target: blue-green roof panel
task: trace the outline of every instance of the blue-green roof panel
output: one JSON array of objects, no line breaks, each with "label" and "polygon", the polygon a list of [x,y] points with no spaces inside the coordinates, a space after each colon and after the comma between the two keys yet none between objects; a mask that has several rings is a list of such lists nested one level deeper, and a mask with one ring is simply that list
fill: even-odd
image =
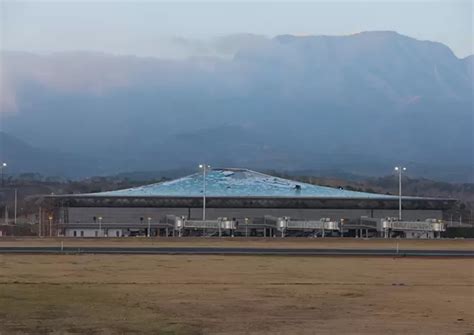
[{"label": "blue-green roof panel", "polygon": [[[262,197],[311,198],[341,198],[374,199],[394,199],[399,198],[396,196],[352,191],[314,185],[280,178],[245,169],[213,169],[206,172],[206,196],[211,197]],[[139,197],[143,196],[194,197],[203,197],[203,173],[196,173],[191,175],[174,180],[127,189],[121,190],[89,194],[97,196],[135,196]]]}]

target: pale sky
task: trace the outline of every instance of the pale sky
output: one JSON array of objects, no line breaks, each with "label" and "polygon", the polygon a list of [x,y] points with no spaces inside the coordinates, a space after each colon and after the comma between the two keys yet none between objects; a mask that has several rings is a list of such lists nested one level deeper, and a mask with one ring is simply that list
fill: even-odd
[{"label": "pale sky", "polygon": [[103,1],[64,1],[60,2],[0,0],[0,49],[41,52],[85,50],[144,56],[168,56],[173,53],[173,38],[184,38],[204,40],[229,34],[240,33],[260,34],[270,37],[281,34],[341,35],[372,30],[392,30],[418,39],[442,42],[451,48],[458,57],[464,57],[473,53],[473,0],[415,1],[360,1],[356,0],[346,1],[274,2],[270,1],[256,2],[243,1],[239,2],[223,1],[217,2]]}]

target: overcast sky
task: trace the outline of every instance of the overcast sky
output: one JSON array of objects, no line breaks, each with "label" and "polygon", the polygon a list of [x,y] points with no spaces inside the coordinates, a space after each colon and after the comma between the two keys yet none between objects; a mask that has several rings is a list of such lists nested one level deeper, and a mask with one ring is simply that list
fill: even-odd
[{"label": "overcast sky", "polygon": [[448,45],[458,57],[464,57],[473,53],[473,4],[472,0],[416,1],[314,1],[297,3],[264,1],[259,3],[222,1],[218,3],[193,1],[168,3],[156,1],[125,2],[111,1],[48,2],[38,1],[22,2],[7,0],[0,0],[1,49],[42,52],[80,50],[102,51],[120,54],[133,54],[143,56],[171,56],[179,51],[175,44],[177,37],[182,38],[205,40],[229,34],[240,33],[262,34],[271,37],[280,34],[342,35],[371,30],[391,30],[420,39],[438,41]]}]

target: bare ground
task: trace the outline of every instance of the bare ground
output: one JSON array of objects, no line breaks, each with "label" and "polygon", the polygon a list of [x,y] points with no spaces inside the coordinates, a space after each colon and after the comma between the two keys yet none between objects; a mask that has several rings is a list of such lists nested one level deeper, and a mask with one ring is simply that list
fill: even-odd
[{"label": "bare ground", "polygon": [[0,255],[0,334],[78,334],[114,334],[118,333],[155,334],[413,334],[472,334],[474,330],[474,263],[472,259],[359,258],[248,256],[59,255]]}]

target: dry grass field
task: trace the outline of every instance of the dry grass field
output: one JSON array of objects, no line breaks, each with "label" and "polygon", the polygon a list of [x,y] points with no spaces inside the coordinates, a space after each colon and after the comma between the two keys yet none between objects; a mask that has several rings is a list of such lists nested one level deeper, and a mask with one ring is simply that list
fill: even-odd
[{"label": "dry grass field", "polygon": [[474,263],[472,259],[320,257],[234,256],[73,255],[0,255],[0,334],[156,334],[460,334],[474,334]]},{"label": "dry grass field", "polygon": [[344,238],[267,238],[207,238],[195,237],[173,238],[148,238],[144,237],[134,238],[106,238],[102,239],[92,238],[24,238],[0,238],[0,247],[23,246],[60,246],[62,241],[64,246],[73,247],[99,246],[118,247],[122,246],[131,247],[224,247],[293,248],[341,248],[354,249],[358,248],[365,249],[396,249],[398,243],[400,249],[424,249],[447,250],[474,250],[474,240],[468,239],[417,240],[401,239],[366,239]]}]

